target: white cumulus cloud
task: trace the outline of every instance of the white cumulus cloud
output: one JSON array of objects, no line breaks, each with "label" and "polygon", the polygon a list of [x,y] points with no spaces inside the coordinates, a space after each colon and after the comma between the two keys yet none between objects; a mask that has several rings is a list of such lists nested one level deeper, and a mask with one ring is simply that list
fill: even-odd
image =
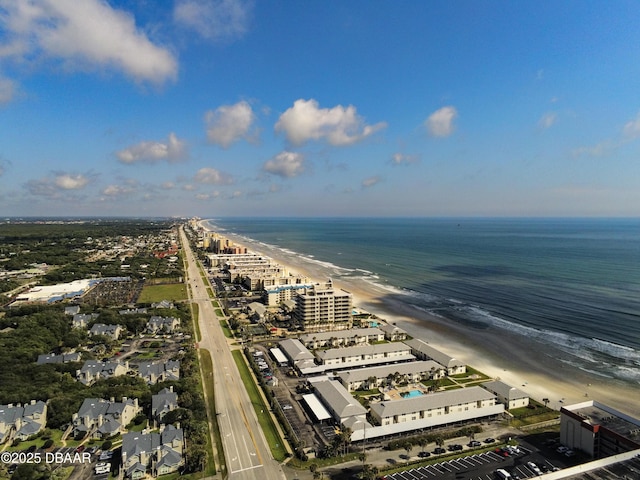
[{"label": "white cumulus cloud", "polygon": [[39,179],[30,180],[25,184],[25,188],[33,195],[55,198],[60,198],[66,193],[83,189],[90,184],[93,180],[92,176],[81,174],[74,174],[62,172],[53,172],[50,176]]},{"label": "white cumulus cloud", "polygon": [[543,129],[547,129],[554,125],[556,123],[557,119],[557,114],[554,112],[546,112],[540,119],[538,123],[538,126]]},{"label": "white cumulus cloud", "polygon": [[452,106],[445,106],[434,112],[425,120],[424,124],[429,134],[435,137],[447,137],[451,135],[455,129],[454,121],[458,115],[456,108]]},{"label": "white cumulus cloud", "polygon": [[269,173],[286,178],[291,178],[299,175],[305,170],[304,157],[301,153],[299,153],[285,151],[280,153],[271,159],[265,162],[263,166],[263,170]]},{"label": "white cumulus cloud", "polygon": [[395,166],[407,165],[418,162],[419,158],[415,155],[411,155],[403,154],[398,152],[393,155],[391,159],[391,164]]},{"label": "white cumulus cloud", "polygon": [[362,187],[365,188],[369,188],[375,185],[381,181],[381,178],[378,176],[374,176],[364,179],[362,182]]},{"label": "white cumulus cloud", "polygon": [[640,112],[635,119],[631,120],[624,125],[623,130],[623,134],[626,138],[631,139],[635,138],[640,137]]},{"label": "white cumulus cloud", "polygon": [[252,2],[241,0],[177,0],[174,9],[174,20],[179,24],[196,32],[205,39],[215,40],[235,39],[243,36],[247,30],[252,6]]},{"label": "white cumulus cloud", "polygon": [[16,93],[16,87],[15,83],[11,79],[0,77],[0,105],[8,103],[15,97]]},{"label": "white cumulus cloud", "polygon": [[4,32],[3,41],[0,45],[0,57],[24,61],[35,59],[45,59],[59,62],[66,68],[72,70],[92,70],[103,68],[120,70],[136,80],[160,84],[175,77],[177,73],[177,60],[168,49],[153,43],[143,31],[136,26],[134,18],[130,13],[113,8],[105,0],[0,0],[0,26]]},{"label": "white cumulus cloud", "polygon": [[142,162],[149,163],[155,163],[166,160],[171,163],[177,162],[185,160],[188,154],[185,141],[180,140],[173,132],[168,135],[167,143],[152,141],[144,141],[115,153],[117,157],[122,163],[131,164]]},{"label": "white cumulus cloud", "polygon": [[206,112],[205,117],[205,121],[207,125],[207,137],[210,142],[221,146],[227,148],[233,143],[241,139],[252,140],[251,128],[255,120],[255,115],[250,105],[245,100],[233,105],[224,105],[214,110]]},{"label": "white cumulus cloud", "polygon": [[291,143],[299,145],[311,140],[325,140],[330,144],[336,146],[351,145],[364,139],[386,127],[386,123],[382,122],[372,125],[365,124],[364,119],[358,115],[355,107],[351,105],[345,107],[338,105],[332,108],[319,108],[318,102],[314,99],[306,100],[300,99],[295,101],[293,106],[282,114],[275,126],[276,132],[283,132]]},{"label": "white cumulus cloud", "polygon": [[208,184],[215,185],[223,185],[232,183],[232,179],[229,175],[225,174],[214,168],[206,167],[199,170],[196,174],[194,180],[198,183]]}]

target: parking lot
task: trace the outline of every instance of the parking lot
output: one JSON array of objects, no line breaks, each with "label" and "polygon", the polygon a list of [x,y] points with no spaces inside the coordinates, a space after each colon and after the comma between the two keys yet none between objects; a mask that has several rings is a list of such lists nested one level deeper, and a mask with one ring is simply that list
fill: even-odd
[{"label": "parking lot", "polygon": [[499,447],[493,451],[465,456],[388,475],[383,478],[390,480],[412,480],[435,479],[468,480],[496,480],[495,471],[500,468],[505,470],[511,474],[514,480],[534,478],[542,473],[556,469],[557,467],[527,447],[521,446],[516,449],[509,451]]}]

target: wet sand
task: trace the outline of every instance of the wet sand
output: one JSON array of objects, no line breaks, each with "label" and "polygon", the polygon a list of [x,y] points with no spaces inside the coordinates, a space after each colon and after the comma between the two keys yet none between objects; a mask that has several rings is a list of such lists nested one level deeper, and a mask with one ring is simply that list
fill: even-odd
[{"label": "wet sand", "polygon": [[330,264],[322,264],[312,259],[288,254],[280,249],[267,246],[251,240],[224,232],[225,236],[257,253],[268,256],[285,266],[292,273],[302,273],[315,282],[321,282],[332,276],[335,286],[353,293],[354,305],[404,329],[413,337],[420,338],[442,351],[460,360],[495,379],[499,379],[526,392],[535,400],[549,399],[549,407],[558,409],[562,406],[589,400],[595,400],[640,419],[639,389],[619,381],[590,374],[558,360],[549,349],[520,335],[494,328],[483,329],[453,321],[421,310],[403,301],[400,295],[389,295],[389,291],[358,278],[340,278],[336,269]]}]

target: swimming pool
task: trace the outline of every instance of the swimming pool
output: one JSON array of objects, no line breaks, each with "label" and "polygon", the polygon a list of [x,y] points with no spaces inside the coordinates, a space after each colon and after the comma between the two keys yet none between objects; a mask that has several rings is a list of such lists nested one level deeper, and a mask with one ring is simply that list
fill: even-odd
[{"label": "swimming pool", "polygon": [[416,397],[421,396],[423,395],[422,391],[418,390],[412,390],[402,394],[402,397],[405,398],[412,398]]}]

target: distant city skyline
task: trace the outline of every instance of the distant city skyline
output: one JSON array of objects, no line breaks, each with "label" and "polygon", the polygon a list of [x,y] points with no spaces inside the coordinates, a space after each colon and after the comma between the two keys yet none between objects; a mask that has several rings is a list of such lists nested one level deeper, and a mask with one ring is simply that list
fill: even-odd
[{"label": "distant city skyline", "polygon": [[0,0],[0,215],[5,216],[421,216],[640,216],[640,99],[637,86],[640,70],[640,11],[636,2],[470,1],[449,2],[333,1],[316,2],[224,0],[181,0],[154,2],[87,0]]}]

